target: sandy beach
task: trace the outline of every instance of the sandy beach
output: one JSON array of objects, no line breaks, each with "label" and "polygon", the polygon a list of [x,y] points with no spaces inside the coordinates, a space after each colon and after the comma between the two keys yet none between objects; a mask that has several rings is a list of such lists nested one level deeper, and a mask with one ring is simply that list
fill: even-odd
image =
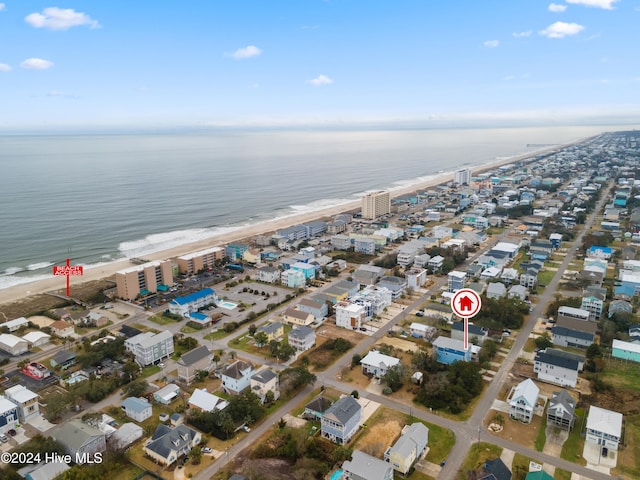
[{"label": "sandy beach", "polygon": [[[239,241],[285,228],[294,225],[324,218],[331,218],[338,214],[361,209],[359,199],[350,203],[280,219],[263,222],[193,243],[186,244],[178,247],[146,255],[146,259],[153,260],[172,259],[185,254],[214,246],[227,244],[235,241]],[[54,277],[52,274],[51,278],[18,285],[0,290],[0,305],[17,301],[33,295],[65,289],[65,277]],[[116,272],[133,265],[129,260],[122,260],[111,264],[90,268],[85,268],[83,276],[71,277],[71,296],[73,296],[73,286],[88,282],[112,277]],[[531,158],[542,153],[557,150],[565,147],[565,145],[550,148],[515,157],[504,158],[471,170],[474,175],[494,169],[500,166]],[[393,198],[400,196],[424,190],[452,180],[452,173],[447,173],[432,179],[424,183],[393,191]],[[582,143],[584,139],[572,143]]]}]

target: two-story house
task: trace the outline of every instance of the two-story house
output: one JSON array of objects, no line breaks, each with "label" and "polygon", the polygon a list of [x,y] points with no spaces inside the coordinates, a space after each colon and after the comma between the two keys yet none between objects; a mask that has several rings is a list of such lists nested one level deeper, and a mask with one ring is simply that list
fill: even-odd
[{"label": "two-story house", "polygon": [[268,392],[272,392],[274,401],[278,399],[280,394],[279,387],[279,374],[267,368],[265,368],[251,375],[250,382],[251,392],[255,394],[260,399],[261,403],[266,403],[268,398]]},{"label": "two-story house", "polygon": [[152,406],[145,398],[127,397],[122,403],[121,408],[128,417],[139,422],[142,422],[152,416]]},{"label": "two-story house", "polygon": [[552,425],[567,430],[572,430],[575,420],[575,410],[576,402],[566,390],[562,390],[552,393],[547,410],[547,425]]},{"label": "two-story house", "polygon": [[16,404],[0,395],[0,433],[6,434],[8,430],[15,429],[15,426],[19,423],[19,419],[18,408]]},{"label": "two-story house", "polygon": [[429,430],[423,423],[414,423],[404,427],[401,436],[394,445],[388,448],[384,455],[384,460],[390,463],[396,471],[406,476],[409,471],[418,459],[419,460],[426,450],[428,442],[428,436]]},{"label": "two-story house", "polygon": [[40,415],[38,395],[25,387],[21,385],[16,385],[4,391],[4,395],[18,407],[18,417],[21,423],[26,423],[31,419]]},{"label": "two-story house", "polygon": [[222,387],[225,392],[236,395],[250,387],[250,380],[253,373],[253,366],[249,363],[239,360],[238,360],[233,363],[225,367],[219,374],[222,381]]},{"label": "two-story house", "polygon": [[531,379],[527,379],[519,384],[511,391],[507,401],[508,401],[510,408],[509,412],[511,418],[521,421],[524,423],[530,423],[534,415],[539,393],[539,388]]},{"label": "two-story house", "polygon": [[[569,386],[573,388],[576,386],[581,363],[577,355],[573,354],[566,355],[561,351],[553,349],[546,351],[538,351],[534,360],[534,372],[537,373],[537,379],[563,386]],[[557,355],[555,352],[561,352]]]},{"label": "two-story house", "polygon": [[145,332],[125,340],[125,349],[133,354],[138,364],[143,367],[156,363],[163,359],[168,358],[174,351],[173,334],[168,330],[156,334],[152,332]]},{"label": "two-story house", "polygon": [[[310,325],[315,321],[315,317],[312,313],[294,308],[287,308],[282,315],[283,322],[292,325],[297,325],[306,326]],[[320,304],[317,302],[309,301],[307,302],[316,305],[320,308]],[[327,308],[326,304],[323,305]]]},{"label": "two-story house", "polygon": [[393,468],[387,463],[377,458],[358,450],[354,450],[352,454],[351,460],[344,461],[341,467],[347,479],[356,480],[394,480]]},{"label": "two-story house", "polygon": [[95,459],[95,453],[102,453],[106,451],[106,435],[99,430],[82,422],[80,419],[73,419],[62,424],[54,430],[52,435],[55,440],[64,448],[66,453],[72,456],[72,460],[79,464],[88,463]]},{"label": "two-story house", "polygon": [[622,432],[623,414],[594,406],[590,406],[586,427],[587,432],[585,442],[596,444],[610,449],[617,450],[621,439]]},{"label": "two-story house", "polygon": [[283,337],[284,333],[284,325],[279,322],[275,322],[264,325],[257,328],[256,333],[261,332],[265,334],[267,338],[266,344],[274,340],[279,340]]},{"label": "two-story house", "polygon": [[311,349],[315,345],[316,339],[316,333],[314,329],[304,326],[300,326],[291,330],[288,335],[288,343],[298,351],[300,352],[305,351]]},{"label": "two-story house", "polygon": [[362,370],[365,375],[372,375],[377,378],[383,377],[392,366],[400,365],[400,359],[382,354],[376,350],[371,350],[365,357],[361,359],[360,364],[362,366]]},{"label": "two-story house", "polygon": [[321,419],[321,431],[322,437],[343,445],[349,442],[360,426],[362,407],[352,396],[343,396],[324,412]]},{"label": "two-story house", "polygon": [[188,385],[195,380],[196,375],[198,371],[203,371],[210,372],[212,365],[213,356],[207,347],[203,345],[196,348],[182,355],[177,362],[178,380]]},{"label": "two-story house", "polygon": [[173,464],[181,457],[189,453],[202,439],[201,433],[182,424],[172,428],[161,423],[156,429],[151,438],[143,448],[144,452],[156,462],[166,466]]}]

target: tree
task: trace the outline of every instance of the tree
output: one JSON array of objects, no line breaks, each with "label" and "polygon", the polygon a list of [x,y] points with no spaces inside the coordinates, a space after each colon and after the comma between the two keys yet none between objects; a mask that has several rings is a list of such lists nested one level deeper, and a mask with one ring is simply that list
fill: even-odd
[{"label": "tree", "polygon": [[136,380],[129,383],[123,387],[123,392],[126,396],[131,397],[139,397],[143,395],[147,390],[149,386],[145,380],[139,379],[141,380]]},{"label": "tree", "polygon": [[200,446],[196,446],[189,452],[189,456],[192,460],[194,464],[195,465],[199,465],[201,461],[202,457],[202,451]]},{"label": "tree", "polygon": [[265,345],[266,345],[268,341],[268,337],[266,333],[262,331],[258,332],[254,335],[254,341],[256,345],[257,346],[261,348]]},{"label": "tree", "polygon": [[545,332],[534,340],[535,344],[538,349],[543,350],[545,349],[553,346],[553,342],[550,335],[546,332]]},{"label": "tree", "polygon": [[351,395],[354,399],[358,399],[359,398],[359,394],[358,390],[354,390],[351,393]]},{"label": "tree", "polygon": [[252,324],[248,327],[248,331],[251,336],[254,336],[256,332],[257,328],[258,327],[254,324]]},{"label": "tree", "polygon": [[362,358],[361,355],[357,354],[354,354],[352,357],[352,358],[351,366],[354,367],[359,366]]},{"label": "tree", "polygon": [[389,368],[385,374],[381,377],[382,382],[386,384],[393,392],[398,391],[404,384],[405,379],[407,371],[405,366],[399,364],[393,366]]}]

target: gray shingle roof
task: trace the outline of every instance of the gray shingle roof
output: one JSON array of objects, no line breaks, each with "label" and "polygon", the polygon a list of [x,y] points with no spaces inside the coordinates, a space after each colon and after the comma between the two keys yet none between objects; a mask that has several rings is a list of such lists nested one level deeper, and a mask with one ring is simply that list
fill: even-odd
[{"label": "gray shingle roof", "polygon": [[180,450],[192,442],[197,433],[197,432],[184,425],[179,425],[173,429],[161,424],[157,428],[152,437],[152,441],[146,446],[146,448],[166,458],[170,454],[172,450]]},{"label": "gray shingle roof", "polygon": [[360,415],[361,407],[359,403],[351,396],[344,396],[337,401],[325,412],[324,417],[331,417],[335,420],[344,425],[353,417],[356,415]]},{"label": "gray shingle roof", "polygon": [[239,379],[243,377],[243,373],[242,372],[252,367],[250,364],[241,360],[239,360],[223,369],[224,370],[220,374],[235,379]]},{"label": "gray shingle roof", "polygon": [[187,366],[194,364],[210,355],[209,349],[203,345],[192,350],[182,355],[178,362],[179,364]]}]

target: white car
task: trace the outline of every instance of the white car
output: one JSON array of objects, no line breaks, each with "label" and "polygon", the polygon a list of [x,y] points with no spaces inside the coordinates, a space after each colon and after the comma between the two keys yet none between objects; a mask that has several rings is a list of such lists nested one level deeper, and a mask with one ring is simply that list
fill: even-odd
[{"label": "white car", "polygon": [[249,433],[251,430],[248,426],[244,425],[241,428],[243,431]]},{"label": "white car", "polygon": [[203,447],[201,451],[206,454],[212,453],[212,448],[208,447]]},{"label": "white car", "polygon": [[157,365],[161,368],[164,368],[165,366],[165,364],[161,362]]}]

